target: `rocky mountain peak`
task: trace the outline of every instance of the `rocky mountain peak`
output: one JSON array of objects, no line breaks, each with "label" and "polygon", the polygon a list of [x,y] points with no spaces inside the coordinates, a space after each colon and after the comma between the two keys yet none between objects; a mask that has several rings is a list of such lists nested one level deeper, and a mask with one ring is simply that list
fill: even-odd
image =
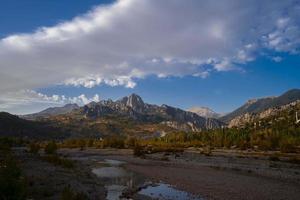
[{"label": "rocky mountain peak", "polygon": [[98,104],[94,101],[92,101],[84,106],[86,106],[86,107],[90,108],[95,106],[96,105]]},{"label": "rocky mountain peak", "polygon": [[187,110],[190,112],[191,112],[195,113],[200,116],[202,117],[209,118],[217,118],[221,116],[221,114],[217,113],[211,109],[207,107],[193,107]]},{"label": "rocky mountain peak", "polygon": [[75,103],[71,104],[73,103],[68,103],[70,104],[66,104],[66,105],[62,107],[72,109],[76,109],[81,108]]},{"label": "rocky mountain peak", "polygon": [[128,107],[129,107],[135,111],[139,112],[143,112],[145,107],[145,104],[141,97],[139,95],[132,93],[134,94],[132,94],[128,96],[124,97],[120,100],[119,101],[123,106]]},{"label": "rocky mountain peak", "polygon": [[144,103],[141,97],[136,94],[132,93],[134,94],[131,94],[129,97],[128,95],[127,106],[132,107],[139,105],[142,106],[144,105]]},{"label": "rocky mountain peak", "polygon": [[254,103],[258,101],[258,99],[250,99],[245,103],[248,105],[254,104]]}]

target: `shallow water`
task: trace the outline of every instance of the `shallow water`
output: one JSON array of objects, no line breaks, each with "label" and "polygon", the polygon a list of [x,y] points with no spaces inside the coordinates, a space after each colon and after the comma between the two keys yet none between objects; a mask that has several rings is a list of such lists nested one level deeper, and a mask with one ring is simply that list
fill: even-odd
[{"label": "shallow water", "polygon": [[124,177],[128,175],[126,171],[122,168],[121,167],[117,167],[111,166],[113,167],[106,167],[96,168],[92,169],[92,171],[96,176],[104,178],[111,178]]},{"label": "shallow water", "polygon": [[191,193],[186,193],[188,192],[178,190],[167,184],[161,183],[155,185],[151,185],[141,190],[139,193],[140,194],[153,198],[161,200],[203,200],[205,199],[189,194]]},{"label": "shallow water", "polygon": [[109,200],[118,200],[121,198],[119,198],[122,194],[123,190],[127,189],[126,188],[126,186],[118,185],[109,185],[104,187],[107,189],[107,194],[106,199]]},{"label": "shallow water", "polygon": [[[140,180],[135,174],[124,169],[122,165],[126,163],[121,161],[115,160],[107,160],[101,161],[97,163],[103,164],[103,166],[91,169],[96,176],[100,178],[105,185],[106,191],[107,189],[107,193],[106,200],[121,200],[120,196],[121,196],[124,190],[128,189],[132,189],[138,186],[145,185],[144,180]],[[155,199],[164,200],[203,200],[203,199],[186,192],[178,190],[171,186],[163,183],[155,184],[156,185],[151,184],[144,188],[139,191],[138,194],[144,195]]]},{"label": "shallow water", "polygon": [[92,171],[95,175],[101,179],[105,185],[106,191],[107,189],[107,194],[106,199],[109,200],[119,200],[122,193],[125,189],[129,189],[133,187],[134,186],[136,181],[134,175],[130,172],[125,170],[121,165],[125,163],[124,162],[116,160],[105,160],[97,163],[104,164],[105,164],[105,166],[99,167],[92,169]]},{"label": "shallow water", "polygon": [[114,166],[121,166],[119,165],[125,164],[125,162],[116,160],[109,159],[105,159],[104,162],[104,163]]}]

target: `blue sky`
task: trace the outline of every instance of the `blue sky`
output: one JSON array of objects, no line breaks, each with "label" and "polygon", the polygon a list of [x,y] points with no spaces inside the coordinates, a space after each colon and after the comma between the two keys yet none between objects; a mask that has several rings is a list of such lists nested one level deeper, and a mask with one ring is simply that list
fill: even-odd
[{"label": "blue sky", "polygon": [[[133,0],[111,1],[89,0],[82,1],[62,0],[43,1],[35,0],[20,1],[16,0],[1,0],[0,15],[0,57],[5,59],[0,66],[0,77],[3,81],[0,90],[0,110],[19,114],[35,112],[49,106],[57,106],[72,102],[83,104],[90,101],[110,98],[114,100],[133,93],[139,94],[147,103],[166,104],[186,109],[195,106],[207,106],[218,112],[230,112],[251,98],[279,95],[292,88],[300,88],[300,27],[298,13],[300,7],[298,1],[287,1],[283,3],[279,1],[264,1],[258,9],[258,1],[251,1],[244,3],[233,1],[228,5],[221,3],[217,5],[203,5],[197,1],[190,0],[190,5],[177,5],[172,1],[139,1]],[[223,20],[224,16],[231,15],[235,9],[241,10],[241,16],[232,16]],[[270,10],[275,11],[268,15],[251,19],[250,15],[259,16],[259,12],[266,13]],[[199,11],[204,7],[205,11],[199,16]],[[187,17],[178,17],[181,13]]]}]

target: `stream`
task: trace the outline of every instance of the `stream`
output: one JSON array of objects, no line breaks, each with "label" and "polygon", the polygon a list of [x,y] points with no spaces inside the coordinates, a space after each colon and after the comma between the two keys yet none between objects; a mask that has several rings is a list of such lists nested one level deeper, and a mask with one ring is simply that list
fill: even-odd
[{"label": "stream", "polygon": [[150,199],[167,200],[204,200],[204,199],[193,195],[184,191],[179,190],[167,184],[161,182],[159,183],[144,182],[144,180],[132,172],[128,171],[124,167],[125,162],[116,160],[104,159],[106,160],[98,162],[99,166],[92,169],[92,173],[94,173],[97,177],[101,179],[105,185],[107,191],[106,200],[124,200],[129,198],[121,197],[124,191],[132,190],[137,191],[137,194],[146,196]]}]

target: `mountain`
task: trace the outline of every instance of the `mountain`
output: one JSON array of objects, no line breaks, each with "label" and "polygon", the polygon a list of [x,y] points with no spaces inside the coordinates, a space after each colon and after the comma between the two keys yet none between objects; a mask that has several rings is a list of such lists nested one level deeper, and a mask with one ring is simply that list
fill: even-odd
[{"label": "mountain", "polygon": [[61,131],[60,129],[49,124],[44,122],[26,120],[18,117],[19,116],[14,115],[4,112],[0,112],[0,136],[16,136],[20,137],[41,138],[39,139],[46,138],[60,138],[63,136]]},{"label": "mountain", "polygon": [[236,127],[243,128],[248,127],[245,129],[251,129],[255,131],[265,130],[268,134],[272,133],[281,134],[289,134],[297,136],[300,130],[300,99],[291,103],[278,107],[274,108],[270,108],[266,110],[256,114],[247,114],[237,117],[230,121],[229,128]]},{"label": "mountain", "polygon": [[257,99],[253,99],[248,101],[242,106],[230,113],[218,119],[226,123],[230,123],[230,121],[240,116],[255,114],[259,113],[268,109],[275,108],[286,105],[295,101],[300,100],[300,89],[292,89],[277,97],[269,97]]},{"label": "mountain", "polygon": [[[89,138],[89,137],[98,138],[115,135],[118,136],[131,136],[147,138],[156,137],[170,133],[175,133],[179,131],[199,131],[219,128],[226,124],[216,119],[202,117],[194,113],[170,106],[166,105],[159,106],[145,103],[141,97],[136,94],[132,94],[115,101],[110,99],[97,102],[91,102],[81,107],[74,105],[68,105],[58,108],[50,108],[38,113],[33,114],[24,119],[11,115],[11,120],[7,123],[4,119],[4,124],[13,124],[8,127],[3,127],[3,131],[0,134],[5,133],[35,137],[40,136],[51,138],[76,138],[80,137]],[[15,129],[12,127],[20,127]]]},{"label": "mountain", "polygon": [[207,107],[191,107],[193,108],[189,108],[188,111],[191,112],[195,113],[202,117],[209,118],[218,118],[222,116],[222,114],[217,113],[211,109]]},{"label": "mountain", "polygon": [[263,121],[267,121],[267,119],[272,119],[273,121],[267,123],[273,124],[283,120],[289,119],[288,122],[291,123],[297,122],[296,112],[299,110],[300,106],[300,100],[298,100],[291,103],[281,106],[270,108],[258,113],[248,113],[236,117],[231,120],[228,125],[229,128],[236,127],[243,127],[252,123],[256,123],[259,124]]},{"label": "mountain", "polygon": [[44,110],[40,112],[26,115],[20,116],[21,117],[25,119],[33,120],[39,118],[47,118],[47,117],[59,115],[68,113],[74,110],[79,108],[80,107],[76,104],[66,104],[65,106],[61,107],[51,107]]},{"label": "mountain", "polygon": [[132,95],[124,97],[116,101],[108,100],[103,100],[97,103],[93,102],[84,106],[77,111],[78,112],[88,118],[96,119],[101,117],[110,116],[128,117],[129,118],[136,121],[146,123],[154,123],[163,124],[176,129],[187,131],[198,131],[219,128],[224,124],[216,119],[202,117],[194,113],[186,111],[166,105],[159,106],[145,103],[139,95],[133,94]]}]

